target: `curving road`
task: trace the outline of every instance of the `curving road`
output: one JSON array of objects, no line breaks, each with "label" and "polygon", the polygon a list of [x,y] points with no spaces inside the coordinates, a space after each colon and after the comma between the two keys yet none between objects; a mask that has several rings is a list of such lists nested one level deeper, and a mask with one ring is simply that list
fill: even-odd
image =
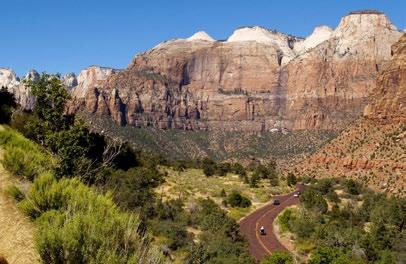
[{"label": "curving road", "polygon": [[[299,198],[293,196],[294,192],[290,193],[291,194],[273,197],[280,200],[280,205],[273,205],[272,202],[258,209],[240,221],[240,228],[242,233],[249,242],[249,249],[251,253],[257,260],[261,260],[264,256],[272,254],[275,251],[288,251],[279,241],[273,232],[273,222],[279,213],[289,206],[294,205],[299,203]],[[263,225],[266,231],[266,235],[259,235],[259,229]],[[298,190],[302,191],[303,187],[302,185],[297,185]]]}]

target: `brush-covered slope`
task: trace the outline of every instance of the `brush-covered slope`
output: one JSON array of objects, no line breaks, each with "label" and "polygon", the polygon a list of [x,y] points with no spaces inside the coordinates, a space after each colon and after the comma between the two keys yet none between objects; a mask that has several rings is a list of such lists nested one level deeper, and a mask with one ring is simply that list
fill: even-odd
[{"label": "brush-covered slope", "polygon": [[376,189],[389,192],[396,195],[405,196],[406,192],[406,34],[392,47],[393,59],[388,67],[377,79],[377,88],[373,91],[371,101],[365,108],[364,117],[347,128],[340,136],[324,147],[295,169],[300,173],[318,177],[329,176],[344,176],[358,179]]}]

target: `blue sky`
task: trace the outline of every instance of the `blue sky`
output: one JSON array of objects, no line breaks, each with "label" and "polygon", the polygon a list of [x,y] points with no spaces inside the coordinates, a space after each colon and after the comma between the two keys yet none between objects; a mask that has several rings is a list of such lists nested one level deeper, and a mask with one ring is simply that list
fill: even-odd
[{"label": "blue sky", "polygon": [[377,9],[386,13],[398,28],[406,29],[406,0],[292,0],[288,1],[260,0],[161,0],[157,1],[121,0],[0,0],[0,11],[1,38],[0,43],[0,67],[10,67],[20,75],[32,68],[53,73],[77,72],[90,65],[99,65],[120,68],[126,67],[136,53],[145,51],[162,41],[177,37],[187,37],[199,30],[204,30],[216,39],[226,39],[236,27],[258,25],[274,29],[294,35],[305,36],[312,32],[315,26],[323,24],[335,27],[342,16],[353,10],[364,9]]}]

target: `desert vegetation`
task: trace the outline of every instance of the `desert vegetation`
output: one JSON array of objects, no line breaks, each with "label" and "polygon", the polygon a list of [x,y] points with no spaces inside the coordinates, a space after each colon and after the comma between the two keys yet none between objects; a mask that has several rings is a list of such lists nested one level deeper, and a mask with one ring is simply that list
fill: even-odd
[{"label": "desert vegetation", "polygon": [[290,232],[295,241],[296,250],[303,255],[308,255],[308,263],[397,263],[405,258],[404,249],[405,236],[404,221],[406,217],[406,203],[405,199],[386,196],[382,194],[376,194],[353,180],[337,179],[324,179],[312,183],[303,193],[300,198],[301,204],[299,208],[286,209],[278,218],[278,222],[283,232]]}]

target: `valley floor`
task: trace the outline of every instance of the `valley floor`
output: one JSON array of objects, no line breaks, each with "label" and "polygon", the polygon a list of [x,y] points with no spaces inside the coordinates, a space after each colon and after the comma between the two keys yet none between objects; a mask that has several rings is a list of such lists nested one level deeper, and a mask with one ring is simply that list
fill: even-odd
[{"label": "valley floor", "polygon": [[[17,207],[15,200],[7,195],[6,191],[9,186],[17,183],[0,164],[0,256],[2,255],[7,259],[10,264],[29,264],[40,263],[38,255],[34,247],[34,226],[29,220]],[[2,154],[0,149],[0,159]]]}]

